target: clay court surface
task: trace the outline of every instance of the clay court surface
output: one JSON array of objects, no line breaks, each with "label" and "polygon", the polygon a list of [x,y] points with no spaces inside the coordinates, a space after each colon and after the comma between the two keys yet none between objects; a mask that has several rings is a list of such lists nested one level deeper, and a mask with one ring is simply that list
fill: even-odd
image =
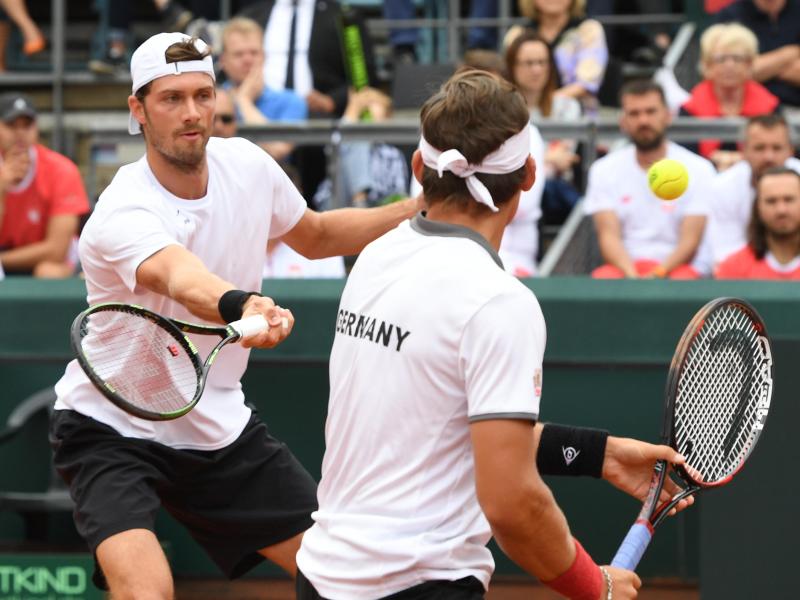
[{"label": "clay court surface", "polygon": [[[231,583],[226,581],[214,580],[186,580],[177,582],[176,595],[177,600],[295,600],[293,584],[285,580],[273,580],[250,580]],[[562,598],[548,589],[523,580],[505,579],[494,583],[486,596],[487,600],[558,600]],[[699,592],[694,588],[651,582],[649,586],[639,594],[639,600],[699,600]]]}]

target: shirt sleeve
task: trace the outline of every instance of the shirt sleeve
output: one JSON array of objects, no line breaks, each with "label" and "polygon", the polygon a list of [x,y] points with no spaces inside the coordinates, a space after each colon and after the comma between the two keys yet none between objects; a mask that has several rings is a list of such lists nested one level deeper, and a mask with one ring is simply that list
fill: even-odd
[{"label": "shirt sleeve", "polygon": [[55,167],[56,172],[51,174],[53,201],[50,215],[83,215],[89,211],[89,204],[87,195],[77,167],[74,163],[65,158],[63,161],[59,161]]},{"label": "shirt sleeve", "polygon": [[136,271],[142,262],[168,245],[182,245],[166,227],[161,218],[155,213],[143,207],[122,204],[90,228],[84,230],[80,246],[82,263],[86,260],[85,253],[90,253],[114,269],[131,292],[136,288]]},{"label": "shirt sleeve", "polygon": [[[711,197],[712,183],[716,173],[711,163],[702,165],[696,169],[690,175],[690,183],[685,204],[683,208],[683,216],[708,216],[711,211]],[[694,175],[695,181],[691,181]]]},{"label": "shirt sleeve", "polygon": [[540,308],[533,295],[526,291],[500,295],[492,299],[475,314],[465,328],[460,347],[460,365],[464,379],[468,405],[468,416],[471,421],[494,419],[521,419],[534,420],[538,419],[542,376],[542,364],[546,336],[544,320]]},{"label": "shirt sleeve", "polygon": [[272,239],[280,237],[292,229],[302,217],[307,207],[306,201],[300,193],[297,188],[280,166],[266,153],[259,149],[264,156],[268,173],[268,181],[272,182],[270,192],[272,196],[272,215],[269,233],[269,238]]}]

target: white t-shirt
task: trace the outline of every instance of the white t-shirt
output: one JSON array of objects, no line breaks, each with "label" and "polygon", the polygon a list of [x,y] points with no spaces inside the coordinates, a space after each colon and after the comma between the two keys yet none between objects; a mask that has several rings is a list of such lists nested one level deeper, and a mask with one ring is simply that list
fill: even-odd
[{"label": "white t-shirt", "polygon": [[[683,195],[672,201],[660,200],[648,187],[646,170],[637,163],[634,145],[629,145],[615,151],[596,161],[590,169],[584,207],[587,215],[602,211],[614,211],[620,220],[623,244],[632,260],[646,260],[663,261],[672,253],[678,243],[681,223],[684,217],[694,215],[707,216],[709,212],[709,186],[716,172],[712,164],[707,160],[672,142],[668,142],[666,158],[677,160],[685,166],[689,175],[689,184]],[[693,265],[703,274],[707,274],[711,266],[693,261]]]},{"label": "white t-shirt", "polygon": [[[716,176],[711,185],[711,214],[709,220],[709,241],[714,263],[717,264],[747,244],[747,230],[751,217],[753,203],[755,199],[755,190],[752,185],[752,168],[747,161],[741,160]],[[800,173],[800,160],[790,156],[783,165]]]},{"label": "white t-shirt", "polygon": [[285,243],[279,241],[267,254],[262,274],[263,278],[345,278],[346,272],[343,257],[337,256],[320,259],[309,259],[298,253]]},{"label": "white t-shirt", "polygon": [[[517,212],[509,225],[505,229],[499,253],[506,270],[516,276],[525,277],[535,274],[536,264],[535,260],[538,252],[538,222],[541,217],[541,201],[546,179],[545,154],[545,144],[537,127],[530,122],[530,153],[536,165],[536,179],[531,189],[522,192]],[[412,174],[410,189],[411,196],[418,196],[423,191],[420,183]]]},{"label": "white t-shirt", "polygon": [[[136,303],[168,317],[203,323],[177,302],[136,285],[136,270],[143,261],[168,245],[182,245],[201,259],[209,270],[243,290],[260,290],[264,255],[268,238],[279,237],[292,229],[304,214],[306,203],[280,167],[260,148],[242,138],[210,138],[207,148],[209,175],[207,196],[193,201],[179,198],[167,191],[156,179],[145,158],[121,168],[100,198],[80,237],[79,252],[86,279],[88,303],[115,302]],[[245,406],[240,383],[250,351],[238,345],[230,345],[221,351],[210,372],[202,399],[191,413],[174,421],[154,422],[132,417],[101,396],[74,360],[67,366],[66,373],[56,385],[56,409],[71,409],[109,425],[124,436],[151,439],[176,448],[212,450],[224,447],[237,438],[249,419],[251,410]],[[212,336],[190,336],[204,359],[219,339]]]},{"label": "white t-shirt", "polygon": [[487,587],[495,564],[486,546],[492,534],[476,498],[473,451],[470,439],[469,422],[486,419],[537,419],[541,392],[541,370],[546,335],[544,319],[536,298],[522,283],[501,268],[497,255],[483,238],[470,229],[428,220],[418,215],[372,243],[362,253],[351,272],[340,303],[330,364],[330,398],[321,482],[318,490],[319,510],[312,515],[316,523],[306,532],[297,559],[299,568],[323,596],[334,600],[367,600],[386,596],[428,580],[454,580],[473,575]]}]

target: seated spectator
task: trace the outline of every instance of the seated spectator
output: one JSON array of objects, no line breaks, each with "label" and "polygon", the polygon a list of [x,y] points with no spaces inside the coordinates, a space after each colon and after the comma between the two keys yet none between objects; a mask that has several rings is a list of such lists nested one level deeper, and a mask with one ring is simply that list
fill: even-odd
[{"label": "seated spectator", "polygon": [[89,211],[88,199],[76,165],[65,157],[39,144],[35,109],[27,97],[14,91],[0,95],[0,216],[0,263],[6,274],[23,274],[41,277],[67,277],[74,272],[75,264],[70,262],[69,251],[78,232],[80,216]]},{"label": "seated spectator", "polygon": [[[608,59],[608,51],[603,27],[597,20],[585,18],[585,0],[575,0],[554,2],[550,0],[519,0],[519,9],[522,15],[530,19],[529,27],[537,31],[550,47],[556,63],[559,78],[556,93],[578,99],[587,114],[595,114],[598,106],[597,95],[603,80]],[[506,37],[506,46],[522,31],[518,26],[510,30]]]},{"label": "seated spectator", "polygon": [[[510,81],[515,84],[525,98],[534,123],[546,119],[572,121],[581,117],[580,103],[575,99],[565,95],[555,93],[557,85],[557,71],[549,46],[535,31],[526,28],[508,47],[506,53],[506,66]],[[576,141],[567,139],[555,139],[548,142],[543,165],[537,165],[537,176],[546,178],[542,202],[543,219],[547,224],[562,224],[581,195],[572,183],[572,169],[580,160],[576,152]]]},{"label": "seated spectator", "polygon": [[343,257],[337,256],[320,259],[309,259],[300,254],[279,239],[268,240],[267,255],[263,271],[263,278],[296,278],[317,279],[340,278],[346,277],[346,271]]},{"label": "seated spectator", "polygon": [[745,245],[755,197],[755,182],[769,169],[784,166],[800,172],[800,161],[794,157],[789,126],[781,115],[774,114],[750,118],[745,129],[743,149],[743,159],[724,172],[717,175],[712,182],[710,190],[711,208],[708,230],[713,262],[718,264],[733,252]]},{"label": "seated spectator", "polygon": [[[596,278],[649,277],[679,279],[694,279],[706,274],[705,268],[694,260],[702,238],[708,212],[707,188],[716,171],[710,162],[666,139],[665,134],[671,118],[662,89],[652,81],[637,80],[626,83],[621,92],[621,128],[633,144],[614,151],[595,162],[590,169],[585,204],[586,212],[593,215],[601,253],[606,263],[591,274]],[[682,196],[672,201],[664,201],[655,196],[648,186],[647,171],[652,164],[666,157],[679,161],[689,170],[689,186]]]},{"label": "seated spectator", "polygon": [[212,134],[214,137],[228,138],[236,136],[238,127],[236,122],[235,105],[231,93],[224,88],[218,87],[215,91],[216,95],[214,124]]},{"label": "seated spectator", "polygon": [[[249,5],[239,14],[253,19],[264,28],[264,48],[267,58],[264,62],[264,81],[273,90],[291,89],[305,99],[310,118],[340,118],[347,105],[350,84],[341,33],[342,6],[334,0],[319,1],[311,0],[263,0]],[[299,146],[293,154],[292,161],[299,171],[306,200],[312,199],[327,172],[324,148],[320,146]],[[369,82],[375,82],[372,51],[368,34],[356,11],[350,6],[349,14],[360,29]]]},{"label": "seated spectator", "polygon": [[757,181],[757,198],[753,205],[752,216],[748,230],[748,241],[746,246],[723,261],[716,270],[716,277],[720,279],[751,279],[800,280],[800,173],[785,167],[775,167],[764,172]]},{"label": "seated spectator", "polygon": [[752,31],[757,37],[760,53],[753,62],[754,78],[765,85],[785,105],[800,107],[800,3],[796,0],[740,0],[719,11],[716,16],[717,22],[738,22]]},{"label": "seated spectator", "polygon": [[[762,85],[753,80],[753,61],[758,51],[758,43],[753,33],[742,25],[731,23],[714,25],[706,30],[701,37],[701,70],[705,79],[692,90],[690,97],[681,110],[681,114],[697,117],[732,117],[739,116],[750,117],[775,112],[780,100]],[[699,144],[699,154],[711,160],[719,170],[723,170],[742,158],[736,144],[724,145],[718,140],[702,140]]]},{"label": "seated spectator", "polygon": [[[230,20],[223,30],[223,49],[219,62],[221,68],[227,79],[223,87],[231,90],[236,106],[237,121],[251,125],[263,124],[272,121],[301,121],[306,119],[308,115],[307,108],[304,100],[292,90],[272,90],[264,84],[263,65],[265,58],[263,47],[263,29],[254,21],[248,18],[238,17]],[[267,142],[260,144],[277,160],[282,160],[293,150],[294,145],[284,142]]]},{"label": "seated spectator", "polygon": [[[340,167],[337,179],[336,199],[334,198],[333,183],[329,177],[318,188],[314,198],[315,205],[321,210],[333,209],[337,200],[344,206],[366,207],[379,205],[390,201],[408,196],[409,171],[405,157],[399,149],[394,146],[379,142],[355,141],[342,143],[340,147]],[[384,122],[391,116],[391,100],[384,94],[372,88],[363,88],[358,91],[353,91],[342,119],[343,122],[357,122],[367,113],[371,122]]]}]

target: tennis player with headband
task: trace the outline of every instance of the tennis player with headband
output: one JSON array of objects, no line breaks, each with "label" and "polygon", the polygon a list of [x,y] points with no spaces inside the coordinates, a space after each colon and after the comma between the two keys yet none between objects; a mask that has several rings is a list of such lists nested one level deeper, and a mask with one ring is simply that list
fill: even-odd
[{"label": "tennis player with headband", "polygon": [[486,544],[493,534],[509,558],[564,596],[582,600],[635,598],[640,582],[634,572],[598,566],[570,533],[567,522],[540,474],[601,476],[635,497],[646,492],[656,458],[683,461],[671,448],[615,437],[599,430],[538,424],[546,330],[537,298],[522,282],[504,271],[497,253],[505,227],[513,218],[521,192],[532,186],[536,169],[529,155],[528,111],[521,95],[505,80],[483,71],[458,72],[422,107],[422,140],[411,161],[415,175],[422,183],[428,209],[365,247],[349,276],[339,308],[330,363],[330,395],[323,466],[313,527],[305,534],[298,557],[297,600],[483,599],[495,565]]},{"label": "tennis player with headband", "polygon": [[[171,318],[219,323],[262,313],[273,327],[249,341],[251,346],[272,347],[287,338],[293,325],[292,313],[259,294],[267,240],[277,237],[308,258],[358,253],[364,245],[417,212],[415,200],[369,210],[346,209],[319,214],[312,212],[280,167],[259,147],[241,138],[209,138],[215,114],[214,70],[209,50],[203,42],[179,33],[162,33],[149,38],[134,53],[131,61],[130,134],[143,134],[147,153],[135,163],[122,167],[101,197],[82,234],[79,245],[89,304],[112,301],[138,304]],[[240,380],[248,363],[248,348],[231,346],[218,355],[201,401],[191,413],[175,421],[153,422],[132,417],[103,398],[73,360],[56,387],[58,397],[50,429],[55,465],[68,484],[75,503],[75,522],[101,567],[94,581],[109,585],[115,600],[130,598],[173,598],[173,583],[167,561],[154,532],[154,520],[161,505],[183,524],[228,577],[238,577],[267,557],[293,575],[302,532],[311,525],[310,515],[316,506],[315,482],[284,445],[272,437],[244,401]],[[211,350],[210,340],[196,339],[202,357]]]}]

